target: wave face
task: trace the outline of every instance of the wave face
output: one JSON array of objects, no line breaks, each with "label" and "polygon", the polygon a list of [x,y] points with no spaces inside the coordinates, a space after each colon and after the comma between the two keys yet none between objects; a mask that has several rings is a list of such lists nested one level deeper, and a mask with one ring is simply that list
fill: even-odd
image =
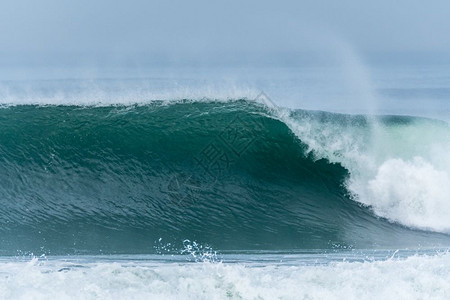
[{"label": "wave face", "polygon": [[174,103],[156,102],[144,105],[95,107],[26,105],[0,108],[0,254],[13,255],[18,251],[50,254],[107,253],[153,253],[175,248],[186,239],[195,240],[221,250],[254,250],[350,247],[363,248],[449,245],[450,212],[449,145],[449,129],[446,123],[410,117],[388,117],[374,118],[297,110],[269,109],[250,101],[202,102],[183,101]]}]

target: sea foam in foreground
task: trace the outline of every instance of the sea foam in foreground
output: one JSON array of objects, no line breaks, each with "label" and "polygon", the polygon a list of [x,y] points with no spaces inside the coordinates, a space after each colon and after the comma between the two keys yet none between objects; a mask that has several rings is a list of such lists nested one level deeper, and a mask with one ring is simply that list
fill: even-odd
[{"label": "sea foam in foreground", "polygon": [[252,256],[252,261],[245,261],[245,256],[231,263],[219,262],[184,262],[180,259],[165,260],[146,257],[136,258],[90,258],[42,259],[34,258],[28,261],[0,261],[0,298],[7,299],[194,299],[364,299],[446,299],[450,293],[450,257],[448,253],[429,255],[417,255],[404,258],[391,257],[384,260],[368,260],[369,258],[347,261],[340,256],[333,260],[333,256],[313,255],[298,256],[294,258],[285,255],[269,256],[272,261],[265,257]]}]

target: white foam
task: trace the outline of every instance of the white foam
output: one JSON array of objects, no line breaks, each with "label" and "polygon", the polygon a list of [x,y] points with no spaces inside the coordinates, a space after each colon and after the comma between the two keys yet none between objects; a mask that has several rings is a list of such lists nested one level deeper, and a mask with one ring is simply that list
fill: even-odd
[{"label": "white foam", "polygon": [[448,299],[450,295],[450,254],[440,254],[433,256],[415,256],[404,259],[393,259],[371,262],[341,262],[324,265],[305,265],[301,266],[283,265],[247,266],[241,263],[228,264],[224,263],[187,263],[111,262],[69,263],[61,259],[54,261],[42,261],[35,259],[28,262],[0,262],[0,298],[5,299]]},{"label": "white foam", "polygon": [[369,181],[367,190],[370,195],[370,199],[362,198],[362,201],[369,200],[367,204],[371,205],[373,203],[374,210],[379,215],[406,225],[423,228],[428,228],[440,231],[450,232],[450,223],[449,219],[450,205],[450,176],[444,171],[438,170],[431,164],[419,156],[410,161],[406,161],[401,159],[391,159],[384,162],[379,168],[376,177]]}]

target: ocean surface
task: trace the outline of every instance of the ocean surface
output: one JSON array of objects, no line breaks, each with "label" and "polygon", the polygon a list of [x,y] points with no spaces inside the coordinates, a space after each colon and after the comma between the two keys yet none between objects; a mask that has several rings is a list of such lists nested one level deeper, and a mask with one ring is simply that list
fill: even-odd
[{"label": "ocean surface", "polygon": [[321,69],[232,71],[193,73],[188,69],[174,73],[153,70],[140,75],[110,71],[90,77],[91,73],[64,74],[48,71],[34,78],[23,79],[21,70],[0,73],[0,298],[37,299],[367,299],[448,299],[450,294],[450,73],[444,68],[390,67],[371,71],[372,77],[358,76],[358,80],[343,76],[348,73],[367,74],[363,68],[329,71]]}]

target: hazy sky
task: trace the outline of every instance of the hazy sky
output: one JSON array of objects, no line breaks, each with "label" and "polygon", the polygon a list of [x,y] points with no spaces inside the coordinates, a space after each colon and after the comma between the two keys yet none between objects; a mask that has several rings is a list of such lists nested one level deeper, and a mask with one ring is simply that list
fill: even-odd
[{"label": "hazy sky", "polygon": [[[387,0],[365,1],[357,0],[269,1],[137,0],[120,1],[92,0],[0,0],[0,101],[12,102],[29,101],[59,103],[59,89],[63,89],[63,96],[71,91],[59,82],[50,87],[39,81],[35,87],[28,87],[28,80],[69,78],[153,78],[137,88],[130,83],[126,86],[135,99],[136,89],[142,92],[143,98],[161,98],[158,94],[185,97],[206,97],[240,98],[262,89],[284,106],[328,110],[333,109],[360,108],[373,110],[378,105],[379,109],[399,107],[402,112],[406,106],[386,96],[385,104],[381,104],[380,95],[393,94],[395,99],[403,95],[418,99],[416,105],[409,101],[407,106],[423,110],[423,106],[438,111],[448,110],[448,101],[450,54],[450,0]],[[76,98],[80,98],[76,91],[102,91],[95,98],[109,98],[103,94],[111,90],[111,99],[116,99],[119,88],[116,83],[106,87],[94,81],[93,86],[73,88]],[[417,90],[403,94],[399,92],[412,87]],[[197,80],[198,92],[192,82],[192,78]],[[166,78],[162,84],[157,78]],[[260,65],[269,69],[261,71]],[[15,87],[11,81],[18,81]]]},{"label": "hazy sky", "polygon": [[101,59],[121,60],[143,57],[159,60],[170,59],[181,60],[188,58],[202,59],[228,57],[251,58],[275,53],[315,52],[328,51],[337,45],[348,45],[359,52],[368,54],[386,52],[450,52],[450,2],[446,0],[427,1],[409,0],[396,1],[392,0],[364,1],[352,0],[330,1],[179,1],[111,1],[25,0],[2,0],[0,4],[0,63],[22,63],[42,59],[55,62],[84,57],[94,60]]}]

